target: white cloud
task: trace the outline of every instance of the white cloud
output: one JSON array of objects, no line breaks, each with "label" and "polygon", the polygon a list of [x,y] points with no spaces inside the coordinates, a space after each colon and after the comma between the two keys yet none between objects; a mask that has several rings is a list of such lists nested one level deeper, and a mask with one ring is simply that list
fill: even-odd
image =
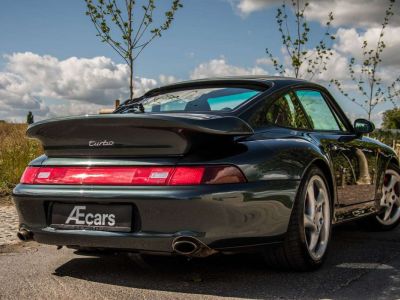
[{"label": "white cloud", "polygon": [[[350,79],[348,69],[348,59],[344,54],[333,49],[331,50],[332,54],[327,61],[326,66],[326,70],[324,70],[322,64],[314,70],[316,71],[314,76],[306,72],[308,68],[310,59],[315,59],[318,55],[316,50],[309,50],[307,55],[308,59],[304,59],[299,71],[300,77],[304,79],[309,80],[328,82],[333,78],[340,80],[345,80]],[[267,57],[256,59],[256,65],[261,65],[267,68],[267,70],[277,73],[273,66],[272,61]],[[291,66],[291,59],[287,53],[286,49],[282,47],[281,50],[281,56],[285,66]],[[285,68],[285,72],[284,76],[291,77],[295,77],[294,71],[290,68]],[[273,74],[279,76],[281,74]]]},{"label": "white cloud", "polygon": [[[371,120],[374,124],[375,126],[379,128],[382,124],[382,120],[385,110],[381,110],[376,112],[371,115]],[[352,123],[354,123],[355,120],[359,118],[366,118],[366,113],[364,112],[358,112],[358,113],[353,110],[349,110],[346,112],[346,115],[351,122]]]},{"label": "white cloud", "polygon": [[[74,57],[63,60],[50,56],[28,53],[16,53],[6,56],[6,64],[4,69],[0,74],[0,119],[24,121],[28,111],[33,111],[36,120],[60,116],[96,113],[103,107],[112,106],[114,99],[126,99],[128,95],[128,73],[125,65],[115,63],[107,57],[79,58]],[[260,58],[256,60],[253,66],[245,67],[230,64],[223,56],[203,63],[197,66],[190,74],[191,79],[210,77],[249,75],[265,75],[273,73],[271,64],[267,58]],[[354,49],[345,43],[355,37],[348,31],[349,37],[345,34],[339,36],[339,43],[343,43],[345,47],[338,47],[333,50],[334,54],[328,65],[328,71],[315,77],[314,80],[325,81],[335,78],[344,80],[344,84],[348,84],[347,57],[348,53]],[[139,95],[152,88],[159,86],[176,82],[177,78],[166,75],[160,75],[157,79],[145,78],[135,78],[135,94]],[[388,66],[381,70],[379,74],[384,80],[388,80],[398,73],[398,67]],[[397,43],[391,46],[396,48]]]},{"label": "white cloud", "polygon": [[[72,57],[61,61],[55,57],[47,55],[40,55],[29,52],[24,53],[16,53],[5,56],[6,64],[4,71],[0,73],[0,119],[15,120],[24,120],[28,111],[32,111],[38,120],[51,117],[92,113],[98,112],[100,108],[112,105],[114,99],[126,99],[128,95],[128,80],[129,72],[127,66],[123,64],[117,64],[107,57],[82,58]],[[244,68],[228,64],[225,58],[221,57],[199,65],[191,73],[190,77],[194,79],[207,77],[268,74],[260,65],[265,64],[264,60],[258,60],[254,67]],[[140,95],[147,91],[160,85],[172,84],[178,80],[174,76],[160,75],[158,79],[140,78],[135,78],[135,95]]]},{"label": "white cloud", "polygon": [[[385,0],[351,0],[310,0],[310,6],[306,13],[308,18],[319,22],[325,24],[327,20],[327,16],[329,12],[333,12],[335,18],[334,25],[337,26],[343,25],[368,26],[373,26],[382,23],[385,13],[385,9],[388,5],[389,1]],[[243,16],[246,16],[254,12],[269,8],[272,6],[280,5],[283,1],[275,0],[228,0],[239,14]],[[395,3],[395,15],[392,19],[392,24],[400,25],[400,14],[398,13],[400,8],[400,2]]]},{"label": "white cloud", "polygon": [[282,3],[282,1],[276,0],[228,0],[237,12],[244,17],[252,13],[266,8],[274,5]]},{"label": "white cloud", "polygon": [[160,85],[163,85],[172,84],[178,81],[179,81],[176,77],[172,76],[164,75],[163,74],[159,76],[159,81]]},{"label": "white cloud", "polygon": [[[107,57],[82,58],[72,57],[61,61],[53,56],[36,54],[29,52],[24,53],[16,53],[5,56],[6,63],[5,70],[0,73],[0,119],[17,120],[23,120],[28,111],[32,111],[39,118],[82,113],[93,113],[103,106],[111,105],[114,99],[125,100],[128,96],[128,86],[129,70],[125,64],[117,64]],[[176,81],[174,77],[161,75],[159,79],[135,78],[135,94],[139,95],[150,89],[162,84],[170,83]],[[52,100],[53,105],[46,105],[48,99]]]},{"label": "white cloud", "polygon": [[212,77],[237,76],[242,75],[266,75],[267,71],[257,65],[251,68],[244,68],[228,64],[225,58],[223,57],[217,59],[213,59],[205,63],[201,64],[194,69],[190,76],[191,79],[196,79]]},{"label": "white cloud", "polygon": [[49,111],[49,109],[40,98],[35,97],[29,93],[29,85],[25,82],[23,78],[15,74],[7,72],[1,73],[0,71],[0,119],[15,120],[19,119],[27,114],[27,111],[34,111],[37,116],[45,116]]},{"label": "white cloud", "polygon": [[[72,57],[61,61],[55,57],[47,55],[40,55],[29,52],[24,53],[16,53],[5,56],[6,64],[4,69],[0,74],[0,119],[24,121],[28,111],[32,111],[38,120],[52,117],[92,113],[96,113],[103,107],[112,105],[114,99],[126,99],[128,95],[128,68],[123,64],[117,64],[107,57],[82,58]],[[191,72],[190,77],[194,79],[209,77],[268,74],[266,70],[260,66],[268,66],[265,59],[258,59],[253,67],[245,68],[228,64],[225,57],[217,58],[199,65]],[[160,75],[158,79],[140,78],[135,78],[135,95],[140,95],[148,90],[159,86],[173,83],[179,80],[173,76]]]},{"label": "white cloud", "polygon": [[56,104],[49,104],[49,111],[46,116],[47,118],[58,117],[61,115],[66,116],[78,115],[91,114],[97,114],[104,106],[96,104],[87,103],[83,103],[79,101],[71,100],[66,103]]},{"label": "white cloud", "polygon": [[[389,0],[354,0],[350,1],[346,0],[312,0],[310,3],[310,8],[308,14],[310,19],[318,21],[322,23],[326,23],[328,12],[333,12],[335,17],[334,24],[335,26],[344,25],[353,25],[358,27],[375,26],[382,23],[385,16],[385,11],[389,4]],[[400,3],[398,0],[394,7],[395,17],[394,15],[390,23],[400,25],[400,18],[399,13],[400,7]]]},{"label": "white cloud", "polygon": [[[368,49],[375,49],[381,32],[381,27],[372,27],[363,32],[357,32],[357,30],[353,28],[349,29],[340,28],[336,33],[337,43],[334,48],[346,54],[362,60],[362,51],[361,47],[364,41],[367,41],[369,46]],[[398,54],[400,46],[400,26],[398,27],[389,26],[385,30],[383,40],[386,46],[382,56],[382,66],[400,66],[400,57]]]},{"label": "white cloud", "polygon": [[267,57],[263,58],[260,58],[256,60],[256,64],[259,65],[272,66],[273,64],[269,58]]},{"label": "white cloud", "polygon": [[127,90],[122,88],[127,86],[129,70],[126,65],[120,64],[116,64],[106,57],[97,57],[89,59],[72,57],[65,60],[59,60],[54,57],[46,55],[42,56],[29,52],[23,53],[15,53],[6,57],[7,61],[6,70],[20,77],[23,82],[21,87],[30,93],[40,97],[47,97],[59,99],[67,99],[100,104],[106,104],[111,99],[123,97],[127,94]]},{"label": "white cloud", "polygon": [[327,70],[321,70],[321,73],[317,74],[316,75],[314,79],[314,80],[328,82],[333,78],[340,80],[345,80],[349,79],[348,65],[348,61],[347,57],[346,57],[337,51],[333,50],[332,51],[332,55],[327,62],[326,67]]}]

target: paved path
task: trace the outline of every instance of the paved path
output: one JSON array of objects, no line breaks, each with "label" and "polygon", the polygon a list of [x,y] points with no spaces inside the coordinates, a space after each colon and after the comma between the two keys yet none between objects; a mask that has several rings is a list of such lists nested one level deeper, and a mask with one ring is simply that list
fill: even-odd
[{"label": "paved path", "polygon": [[3,198],[0,201],[0,245],[10,244],[17,243],[18,241],[16,234],[18,227],[18,217],[16,211],[14,207],[10,201]]},{"label": "paved path", "polygon": [[49,246],[41,246],[33,242],[0,247],[0,299],[211,299],[225,297],[256,299],[274,298],[285,299],[301,298],[310,299],[400,299],[400,230],[382,233],[372,233],[364,231],[355,226],[335,227],[329,258],[321,270],[308,273],[281,272],[265,269],[256,255],[215,256],[207,259],[187,261],[168,258],[153,259],[150,264],[141,264],[132,261],[125,255],[84,256],[75,254],[72,250],[64,248],[60,250]]}]

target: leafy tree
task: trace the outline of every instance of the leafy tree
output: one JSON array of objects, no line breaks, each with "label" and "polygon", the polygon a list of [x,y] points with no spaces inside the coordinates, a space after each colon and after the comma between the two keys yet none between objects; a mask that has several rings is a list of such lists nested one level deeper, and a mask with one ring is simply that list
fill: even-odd
[{"label": "leafy tree", "polygon": [[385,111],[383,115],[383,122],[382,127],[385,129],[400,129],[400,110],[399,108],[395,108],[395,109]]},{"label": "leafy tree", "polygon": [[175,13],[182,7],[181,0],[172,0],[170,8],[165,12],[163,21],[158,25],[152,25],[154,22],[153,16],[156,9],[155,0],[143,0],[142,13],[140,17],[136,15],[136,6],[139,4],[134,0],[85,0],[87,8],[86,15],[89,16],[97,31],[97,36],[104,42],[111,46],[123,59],[129,67],[130,71],[130,99],[133,99],[134,79],[134,62],[146,47],[157,37],[161,37],[163,32],[169,29],[174,19]]},{"label": "leafy tree", "polygon": [[27,124],[31,124],[34,123],[34,116],[32,112],[30,110],[27,115]]},{"label": "leafy tree", "polygon": [[353,56],[350,60],[348,67],[351,80],[357,88],[357,93],[359,97],[352,97],[344,88],[342,83],[336,79],[330,80],[337,88],[341,94],[362,108],[366,112],[369,121],[373,112],[378,105],[385,102],[391,102],[396,106],[395,100],[400,96],[400,91],[398,88],[398,84],[400,81],[400,76],[394,80],[391,84],[385,85],[379,73],[382,62],[382,55],[386,47],[384,40],[385,30],[389,24],[390,19],[394,15],[393,10],[395,0],[389,0],[388,8],[386,8],[384,20],[382,25],[377,44],[370,47],[368,41],[364,40],[361,47],[362,51],[362,58],[359,62]]},{"label": "leafy tree", "polygon": [[[272,63],[275,70],[282,76],[293,76],[297,78],[302,78],[311,80],[315,76],[327,69],[327,64],[330,58],[333,55],[331,47],[327,45],[336,38],[330,32],[331,24],[334,19],[333,14],[329,12],[324,35],[316,45],[311,45],[309,38],[311,33],[311,29],[305,15],[306,11],[309,6],[309,2],[305,2],[302,6],[299,0],[291,0],[291,7],[288,9],[285,0],[279,9],[277,9],[276,20],[284,49],[290,60],[288,64],[283,63],[279,61],[267,47],[266,51],[267,55]],[[290,19],[287,11],[290,10],[295,21],[295,27],[290,29]]]}]

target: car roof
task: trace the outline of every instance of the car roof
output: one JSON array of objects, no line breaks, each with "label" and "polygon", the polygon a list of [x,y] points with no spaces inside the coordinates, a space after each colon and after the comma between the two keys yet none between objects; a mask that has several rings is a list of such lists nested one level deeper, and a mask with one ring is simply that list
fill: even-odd
[{"label": "car roof", "polygon": [[167,85],[157,88],[151,90],[146,93],[145,96],[149,96],[155,94],[166,92],[170,90],[174,90],[184,88],[207,85],[207,86],[228,84],[237,85],[253,85],[262,87],[266,88],[270,88],[276,85],[280,87],[284,86],[299,85],[316,85],[316,84],[306,80],[296,78],[275,76],[259,75],[254,75],[252,76],[240,76],[222,77],[208,78],[193,80],[179,82]]},{"label": "car roof", "polygon": [[259,82],[261,83],[279,81],[293,82],[295,81],[300,83],[301,81],[302,83],[307,82],[307,81],[303,79],[288,77],[278,76],[256,75],[250,75],[246,76],[234,76],[218,77],[214,77],[199,79],[180,82],[181,83],[187,83],[208,82],[213,81],[218,82],[223,81],[227,82],[240,80],[252,82]]}]

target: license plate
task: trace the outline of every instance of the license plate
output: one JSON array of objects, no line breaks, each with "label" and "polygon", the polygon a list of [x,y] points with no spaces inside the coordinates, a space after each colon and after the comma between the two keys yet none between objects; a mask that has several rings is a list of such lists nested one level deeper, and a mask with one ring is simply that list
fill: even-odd
[{"label": "license plate", "polygon": [[108,231],[117,232],[130,232],[132,224],[132,206],[128,205],[107,205],[85,204],[74,205],[68,204],[59,204],[55,203],[52,208],[52,216],[51,227],[59,229],[82,230]]}]

